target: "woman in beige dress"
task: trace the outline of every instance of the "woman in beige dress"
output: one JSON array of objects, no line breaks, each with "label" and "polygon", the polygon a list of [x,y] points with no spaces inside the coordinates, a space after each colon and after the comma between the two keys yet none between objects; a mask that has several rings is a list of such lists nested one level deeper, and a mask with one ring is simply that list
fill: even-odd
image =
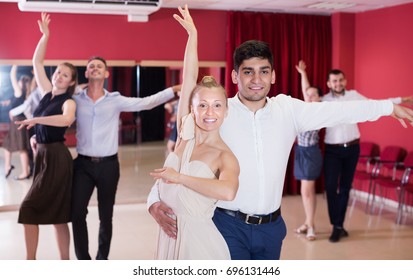
[{"label": "woman in beige dress", "polygon": [[176,224],[177,232],[176,236],[167,234],[160,229],[156,255],[156,259],[230,259],[230,254],[225,241],[213,223],[212,218],[217,200],[234,200],[238,186],[239,165],[237,159],[220,137],[219,129],[227,113],[227,97],[224,89],[210,76],[204,77],[200,83],[196,84],[198,76],[197,31],[187,7],[178,9],[183,17],[174,14],[174,18],[188,31],[188,39],[185,53],[183,75],[183,82],[177,116],[177,127],[179,134],[174,152],[169,154],[163,168],[154,170],[151,174],[157,181],[160,199],[171,207],[176,217]]}]

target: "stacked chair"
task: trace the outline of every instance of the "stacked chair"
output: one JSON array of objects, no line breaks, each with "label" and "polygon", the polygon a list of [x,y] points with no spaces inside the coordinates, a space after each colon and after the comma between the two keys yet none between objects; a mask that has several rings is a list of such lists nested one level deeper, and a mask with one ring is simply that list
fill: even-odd
[{"label": "stacked chair", "polygon": [[368,187],[367,186],[366,192],[370,187],[372,180],[372,171],[375,163],[379,158],[380,152],[380,148],[378,144],[371,142],[360,142],[360,154],[356,169],[354,176],[352,189],[351,194],[351,209],[353,209],[355,204],[357,200],[356,190],[364,191],[367,183]]},{"label": "stacked chair", "polygon": [[399,192],[401,190],[396,186],[400,185],[403,178],[403,174],[402,170],[404,165],[403,161],[406,156],[406,151],[404,148],[397,146],[386,146],[380,154],[380,158],[376,160],[371,172],[366,208],[366,212],[374,213],[376,194],[376,192],[380,192],[381,201],[380,214],[384,204],[384,199],[383,188],[393,188]]},{"label": "stacked chair", "polygon": [[412,204],[410,199],[413,198],[413,170],[412,172],[413,166],[413,150],[407,154],[402,167],[404,171],[403,172],[402,178],[400,182],[397,186],[390,186],[395,189],[399,192],[398,201],[398,211],[396,221],[397,224],[400,224],[402,221],[404,209],[407,208],[407,205],[410,205],[410,209]]}]

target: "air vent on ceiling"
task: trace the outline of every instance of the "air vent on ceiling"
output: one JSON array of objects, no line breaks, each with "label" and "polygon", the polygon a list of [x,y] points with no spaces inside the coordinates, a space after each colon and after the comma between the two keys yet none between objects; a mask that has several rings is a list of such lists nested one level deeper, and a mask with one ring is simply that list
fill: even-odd
[{"label": "air vent on ceiling", "polygon": [[163,0],[19,0],[18,6],[21,11],[69,13],[92,14],[128,15],[128,20],[131,21],[147,22],[150,14],[159,10]]}]

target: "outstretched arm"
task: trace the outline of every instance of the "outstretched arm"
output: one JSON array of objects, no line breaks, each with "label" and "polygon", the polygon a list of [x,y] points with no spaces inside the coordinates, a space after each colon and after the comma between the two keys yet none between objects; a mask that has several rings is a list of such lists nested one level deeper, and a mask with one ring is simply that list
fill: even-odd
[{"label": "outstretched arm", "polygon": [[[179,132],[181,129],[181,121],[183,116],[189,114],[189,109],[190,95],[196,84],[198,76],[198,65],[197,42],[197,30],[188,9],[186,4],[184,8],[178,7],[180,13],[182,17],[178,15],[174,14],[174,18],[185,28],[188,34],[188,38],[185,52],[183,70],[183,81],[181,90],[180,101],[178,106],[177,119],[177,128]],[[179,136],[176,145],[177,147],[180,142]]]},{"label": "outstretched arm", "polygon": [[14,92],[14,96],[17,98],[21,96],[22,94],[22,90],[19,85],[18,83],[17,74],[17,65],[13,65],[10,72],[10,76],[11,82]]},{"label": "outstretched arm", "polygon": [[74,101],[69,99],[64,102],[62,109],[63,113],[61,114],[54,115],[42,117],[36,117],[31,119],[27,119],[20,121],[15,121],[15,125],[16,124],[20,125],[19,129],[23,128],[26,125],[28,130],[36,124],[40,124],[59,127],[68,127],[73,123],[75,119],[75,115],[76,105]]},{"label": "outstretched arm", "polygon": [[301,87],[304,99],[304,101],[309,102],[308,97],[306,93],[306,91],[310,86],[310,85],[306,71],[306,65],[304,61],[302,60],[300,60],[298,64],[297,66],[296,64],[296,68],[299,73],[301,77]]},{"label": "outstretched arm", "polygon": [[39,88],[43,96],[44,94],[52,91],[52,85],[46,74],[44,67],[44,62],[49,36],[49,30],[50,16],[45,13],[41,13],[41,20],[38,20],[38,23],[40,30],[43,34],[39,41],[34,53],[33,58],[33,68],[36,81]]}]

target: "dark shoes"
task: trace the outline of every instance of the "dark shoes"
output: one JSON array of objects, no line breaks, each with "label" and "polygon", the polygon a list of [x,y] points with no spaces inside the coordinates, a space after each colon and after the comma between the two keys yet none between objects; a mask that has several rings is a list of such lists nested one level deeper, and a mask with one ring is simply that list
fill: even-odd
[{"label": "dark shoes", "polygon": [[22,177],[16,176],[15,175],[14,180],[23,180],[30,179],[31,175],[30,174],[25,177]]},{"label": "dark shoes", "polygon": [[11,166],[5,175],[5,178],[8,178],[10,175],[12,171],[15,167],[12,165]]},{"label": "dark shoes", "polygon": [[329,241],[333,243],[337,242],[343,237],[348,237],[349,234],[348,233],[344,228],[333,227],[333,230],[331,236],[329,237]]},{"label": "dark shoes", "polygon": [[[32,173],[27,174],[29,175],[23,177],[17,176],[14,177],[14,180],[23,180],[30,179],[30,178],[32,175]],[[10,175],[12,171],[15,168],[12,164],[11,166],[5,175],[6,180]]]}]

